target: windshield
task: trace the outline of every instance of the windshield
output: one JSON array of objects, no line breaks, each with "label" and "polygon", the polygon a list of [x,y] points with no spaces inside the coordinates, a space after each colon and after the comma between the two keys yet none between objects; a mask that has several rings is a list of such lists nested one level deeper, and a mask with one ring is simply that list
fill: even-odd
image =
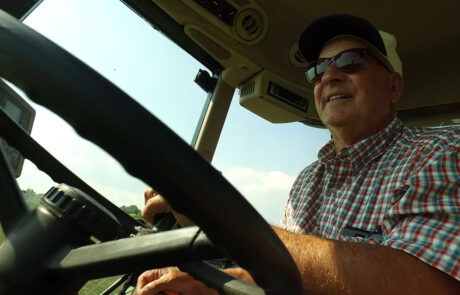
[{"label": "windshield", "polygon": [[[131,96],[171,128],[188,143],[192,142],[199,121],[207,101],[207,94],[193,82],[198,69],[207,69],[139,17],[122,3],[117,1],[72,1],[44,1],[24,22],[85,62]],[[278,224],[291,186],[297,174],[308,164],[315,161],[318,149],[330,139],[328,130],[312,128],[300,123],[282,124],[272,124],[241,107],[238,102],[239,98],[236,90],[212,164],[243,194],[270,223]],[[139,216],[143,206],[143,191],[147,185],[141,181],[128,175],[114,159],[95,145],[79,137],[68,124],[52,113],[28,100],[37,112],[31,136],[81,178],[115,204],[123,207],[134,216]],[[22,174],[18,181],[30,210],[36,206],[35,196],[43,194],[54,184],[48,176],[41,172],[29,161],[25,161]]]},{"label": "windshield", "polygon": [[320,129],[307,126],[299,122],[284,124],[273,124],[250,112],[239,105],[239,97],[235,94],[217,148],[213,161],[213,165],[222,172],[225,177],[240,191],[268,222],[275,225],[279,224],[292,185],[301,170],[317,159],[317,154],[320,148],[330,140],[330,133],[325,129]]},{"label": "windshield", "polygon": [[[115,84],[160,119],[188,143],[192,143],[203,112],[208,102],[208,94],[193,82],[199,69],[207,69],[119,1],[105,0],[95,1],[88,0],[44,1],[23,22],[64,48]],[[274,125],[243,108],[238,103],[239,98],[237,92],[233,99],[212,164],[250,201],[269,223],[278,224],[291,186],[298,172],[315,159],[317,151],[331,137],[326,130],[312,128],[300,123]],[[53,113],[29,100],[21,91],[11,85],[36,111],[31,136],[51,154],[92,187],[133,217],[139,217],[144,204],[143,192],[148,185],[127,173],[116,160],[98,147],[78,136],[69,125]],[[29,211],[35,209],[41,196],[55,184],[50,177],[36,168],[30,161],[26,160],[21,175],[17,180]],[[78,294],[98,294],[113,282],[114,277],[90,282]],[[0,223],[0,245],[4,238]],[[57,95],[55,99],[66,99]]]},{"label": "windshield", "polygon": [[[196,74],[200,68],[206,68],[153,28],[119,1],[87,1],[44,1],[24,22],[86,63],[131,96],[176,132],[181,138],[190,143],[192,139],[208,95],[193,82]],[[28,100],[36,111],[35,122],[32,131],[32,137],[66,166],[103,195],[119,206],[135,205],[142,210],[143,204],[143,193],[146,184],[128,175],[114,159],[95,145],[79,137],[68,124],[52,113]],[[39,194],[45,193],[53,184],[51,179],[36,169],[32,163],[26,160],[21,177],[17,180],[22,190]]]}]

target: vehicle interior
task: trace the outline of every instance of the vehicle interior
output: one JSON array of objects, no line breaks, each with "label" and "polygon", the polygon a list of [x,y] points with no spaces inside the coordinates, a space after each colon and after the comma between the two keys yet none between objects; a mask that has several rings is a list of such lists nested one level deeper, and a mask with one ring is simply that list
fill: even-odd
[{"label": "vehicle interior", "polygon": [[[31,126],[27,131],[4,112],[0,112],[0,135],[8,143],[60,185],[49,190],[36,210],[26,211],[17,182],[4,153],[0,158],[0,221],[6,238],[0,246],[0,294],[76,294],[87,281],[110,276],[121,275],[118,281],[101,294],[110,294],[126,281],[147,269],[175,265],[224,294],[302,294],[299,272],[289,253],[265,220],[241,194],[211,165],[234,93],[238,93],[240,106],[274,125],[299,121],[307,127],[324,128],[316,112],[312,86],[305,78],[306,63],[297,48],[298,34],[308,22],[322,15],[339,12],[358,15],[397,37],[397,50],[403,63],[404,92],[398,104],[398,115],[406,125],[435,127],[460,124],[460,89],[457,82],[460,65],[460,30],[458,26],[459,1],[451,0],[421,4],[417,1],[354,1],[198,0],[121,0],[123,4],[206,67],[209,72],[201,71],[194,81],[209,95],[191,145],[178,137],[170,128],[122,90],[68,52],[21,22],[43,1],[23,1],[0,5],[0,76],[20,89],[34,102],[47,108],[69,123],[81,137],[93,142],[115,158],[132,175],[153,187],[166,198],[173,208],[193,220],[197,226],[144,235],[145,224],[128,215],[70,170],[29,135]],[[249,271],[259,285],[255,286],[224,274],[202,261],[228,258]],[[162,171],[146,168],[160,166]]]}]

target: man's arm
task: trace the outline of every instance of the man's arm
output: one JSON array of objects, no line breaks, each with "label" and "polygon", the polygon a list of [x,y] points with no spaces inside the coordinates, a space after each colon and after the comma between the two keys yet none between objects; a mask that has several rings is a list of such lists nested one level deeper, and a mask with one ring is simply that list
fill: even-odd
[{"label": "man's arm", "polygon": [[273,226],[275,231],[284,243],[294,259],[299,269],[303,282],[305,294],[395,294],[399,293],[410,294],[459,294],[460,282],[439,270],[402,251],[385,246],[331,240],[290,232]]},{"label": "man's arm", "polygon": [[[312,294],[371,294],[392,294],[396,293],[413,294],[458,294],[460,289],[460,282],[439,270],[404,252],[387,246],[372,245],[364,243],[346,242],[319,238],[314,236],[295,233],[273,226],[273,228],[292,255],[299,269],[303,282],[305,293]],[[158,213],[171,210],[162,197],[145,190],[146,206],[143,213],[146,220]],[[251,276],[242,269],[225,270],[238,278],[253,282]],[[182,275],[181,280],[175,280],[172,273],[170,282],[180,290],[183,286],[183,282],[187,282]],[[156,201],[160,202],[163,206],[157,206]],[[158,212],[152,210],[158,208],[162,209]]]},{"label": "man's arm", "polygon": [[[458,294],[460,289],[460,282],[439,270],[400,250],[393,249],[387,246],[373,245],[362,243],[337,241],[320,238],[314,236],[295,233],[284,230],[277,227],[272,227],[284,243],[296,262],[302,278],[304,294],[447,294]],[[204,288],[203,284],[180,272],[180,276],[173,271],[167,278],[168,285],[166,289],[184,292],[184,290],[201,289],[197,294],[214,294],[214,290]],[[149,291],[163,288],[163,279],[146,276],[150,272],[145,272],[140,278],[138,289],[139,294],[157,294]],[[251,276],[242,268],[224,270],[228,273],[245,280],[253,282]],[[142,287],[148,284],[151,289]]]}]

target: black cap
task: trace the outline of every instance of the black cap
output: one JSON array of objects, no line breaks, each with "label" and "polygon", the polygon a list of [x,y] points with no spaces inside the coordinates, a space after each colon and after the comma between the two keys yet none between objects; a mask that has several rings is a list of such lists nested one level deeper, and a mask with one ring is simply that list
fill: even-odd
[{"label": "black cap", "polygon": [[345,14],[331,14],[319,18],[313,21],[306,26],[301,33],[299,39],[299,52],[303,55],[307,62],[311,62],[318,58],[320,51],[326,42],[334,37],[341,35],[351,35],[359,37],[369,43],[382,53],[383,56],[387,56],[387,54],[384,43],[377,29],[365,19],[353,15]]}]

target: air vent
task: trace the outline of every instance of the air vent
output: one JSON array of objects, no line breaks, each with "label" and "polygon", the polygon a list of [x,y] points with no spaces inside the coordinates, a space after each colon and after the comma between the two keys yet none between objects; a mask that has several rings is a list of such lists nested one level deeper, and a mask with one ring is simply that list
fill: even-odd
[{"label": "air vent", "polygon": [[300,52],[300,51],[297,50],[295,54],[295,58],[297,62],[302,63],[306,63],[306,60]]},{"label": "air vent", "polygon": [[240,105],[260,116],[273,123],[284,123],[304,120],[309,117],[308,112],[308,108],[309,100],[313,100],[311,92],[306,89],[284,79],[276,75],[266,71],[261,71],[244,84],[240,86]]},{"label": "air vent", "polygon": [[[239,42],[248,45],[254,45],[261,41],[267,32],[269,23],[267,14],[262,7],[250,0],[181,0],[197,13],[213,24],[217,28],[218,28]],[[217,39],[221,40],[220,36],[214,35]],[[202,24],[194,24],[197,26],[202,26]]]},{"label": "air vent", "polygon": [[300,53],[297,42],[291,46],[291,47],[289,51],[289,59],[290,61],[295,67],[304,68],[307,66],[307,63],[305,59],[301,53]]},{"label": "air vent", "polygon": [[308,106],[308,102],[306,98],[296,94],[289,90],[271,81],[269,81],[267,90],[267,94],[268,94],[280,100],[285,102],[295,108],[303,112],[307,112]]},{"label": "air vent", "polygon": [[240,97],[244,97],[249,95],[253,93],[254,91],[255,86],[255,82],[253,79],[252,81],[244,85],[240,90]]},{"label": "air vent", "polygon": [[264,26],[263,19],[261,15],[257,10],[253,9],[247,9],[240,12],[237,16],[235,20],[235,26],[237,35],[242,39],[246,41],[251,41],[257,39],[263,32]]},{"label": "air vent", "polygon": [[248,34],[248,35],[252,35],[256,34],[259,29],[259,25],[256,19],[251,15],[249,15],[245,17],[242,22],[242,25],[244,29]]},{"label": "air vent", "polygon": [[233,2],[241,7],[243,7],[247,5],[249,5],[249,1],[245,0],[233,0]]}]

